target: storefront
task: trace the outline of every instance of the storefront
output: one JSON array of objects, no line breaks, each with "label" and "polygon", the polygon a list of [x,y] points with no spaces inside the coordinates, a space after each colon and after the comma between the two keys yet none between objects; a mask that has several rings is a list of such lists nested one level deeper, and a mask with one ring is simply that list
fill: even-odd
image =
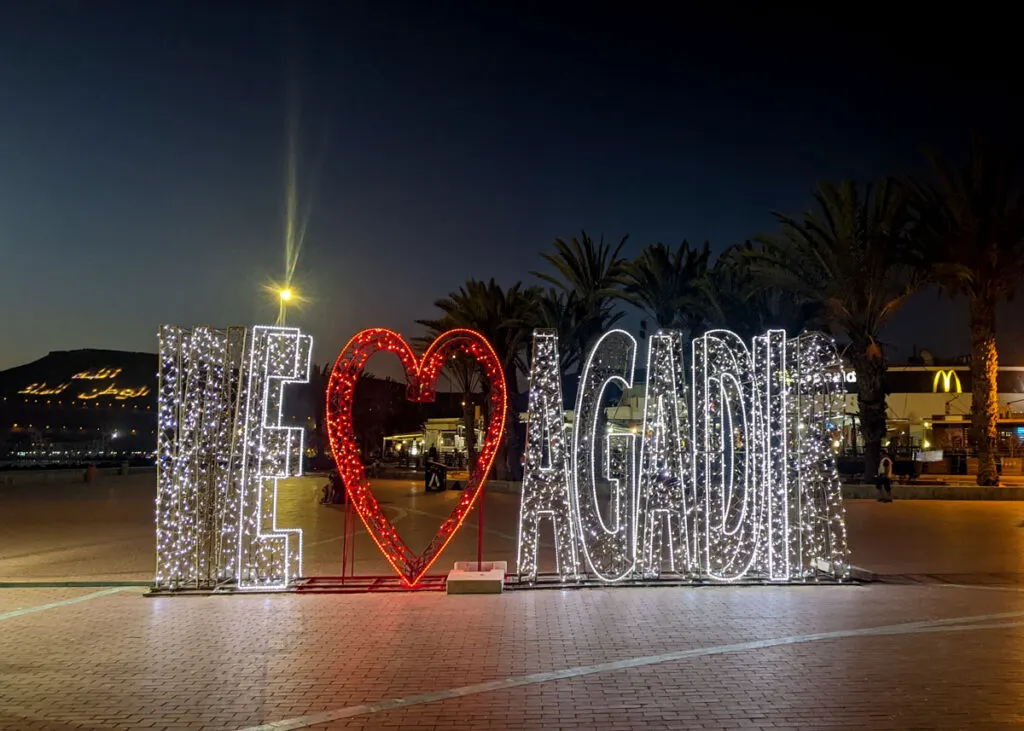
[{"label": "storefront", "polygon": [[[959,457],[965,466],[971,451],[970,433],[973,383],[969,364],[951,365],[898,365],[889,367],[886,378],[887,432],[885,444],[891,451],[916,458],[923,453],[939,453],[944,457]],[[1005,459],[1004,474],[1016,472],[1018,458],[1024,454],[1024,366],[1004,366],[999,369],[997,381],[998,395],[998,454]],[[855,379],[848,381],[847,416],[841,430],[838,447],[845,453],[857,452],[861,448],[857,422],[858,404]],[[956,469],[943,464],[934,469]]]}]

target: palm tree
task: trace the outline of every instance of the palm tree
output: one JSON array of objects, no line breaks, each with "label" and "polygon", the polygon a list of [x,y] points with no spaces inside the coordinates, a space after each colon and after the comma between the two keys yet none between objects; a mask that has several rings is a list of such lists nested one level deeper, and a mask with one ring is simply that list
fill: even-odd
[{"label": "palm tree", "polygon": [[505,290],[492,279],[488,282],[471,280],[447,297],[436,301],[433,305],[442,311],[442,318],[417,321],[434,331],[460,327],[478,331],[490,342],[502,364],[505,374],[509,400],[509,410],[504,444],[496,464],[500,479],[518,476],[520,469],[519,454],[521,450],[518,436],[519,414],[522,409],[522,394],[519,387],[518,374],[526,369],[525,351],[529,340],[530,330],[528,324],[532,319],[536,292],[517,283]]},{"label": "palm tree", "polygon": [[516,388],[514,376],[519,368],[525,368],[523,357],[529,334],[520,324],[529,320],[534,299],[532,291],[518,283],[505,290],[492,279],[488,282],[471,280],[454,292],[434,302],[434,306],[441,310],[443,316],[438,320],[421,320],[417,322],[433,329],[442,324],[447,328],[454,327],[466,328],[478,331],[491,343],[505,369],[510,391]]},{"label": "palm tree", "polygon": [[661,243],[645,247],[637,258],[627,266],[625,274],[626,284],[621,296],[651,316],[659,328],[684,330],[691,334],[704,322],[708,309],[707,277],[709,269],[710,250],[708,242],[700,249],[693,248],[685,239],[675,251]]},{"label": "palm tree", "polygon": [[587,344],[594,341],[604,332],[612,317],[609,305],[594,312],[584,304],[576,292],[550,288],[546,291],[533,287],[532,292],[535,306],[526,324],[531,331],[536,328],[549,328],[557,331],[559,342],[560,368],[562,374],[567,374],[580,368]]},{"label": "palm tree", "polygon": [[555,242],[555,252],[542,254],[543,259],[554,267],[555,274],[532,271],[533,275],[553,286],[565,299],[547,295],[548,321],[556,322],[565,319],[575,324],[566,328],[566,336],[571,335],[571,339],[560,342],[560,349],[565,351],[570,361],[577,364],[582,360],[582,355],[597,338],[623,316],[622,311],[616,312],[614,306],[621,293],[621,287],[625,284],[628,261],[619,255],[629,236],[624,236],[614,248],[604,242],[603,237],[596,243],[584,230],[578,238],[574,237],[568,242],[557,238]]},{"label": "palm tree", "polygon": [[763,245],[748,241],[730,247],[719,256],[706,278],[707,326],[732,330],[746,340],[772,329],[783,329],[791,336],[795,336],[821,323],[815,302],[810,302],[794,291],[771,286],[755,273],[751,266],[751,260],[765,250]]},{"label": "palm tree", "polygon": [[825,320],[834,332],[845,335],[851,343],[847,352],[857,376],[860,424],[865,443],[865,479],[873,480],[877,470],[882,440],[886,432],[885,373],[887,364],[878,334],[911,293],[919,287],[921,279],[905,261],[905,249],[909,218],[906,193],[891,180],[885,179],[861,191],[854,182],[847,181],[838,186],[828,183],[820,184],[814,196],[818,209],[807,212],[799,219],[775,213],[782,229],[778,235],[757,238],[765,247],[745,254],[763,283],[786,290],[820,307]]},{"label": "palm tree", "polygon": [[1020,176],[1021,150],[1000,148],[975,137],[971,141],[967,165],[959,168],[950,165],[932,154],[927,154],[935,181],[911,181],[921,222],[916,237],[919,247],[919,261],[932,280],[950,296],[967,295],[972,341],[971,351],[972,393],[972,431],[979,458],[977,484],[998,485],[996,461],[998,405],[997,387],[998,359],[996,340],[996,307],[999,302],[1011,299],[1024,276],[1024,210]]}]

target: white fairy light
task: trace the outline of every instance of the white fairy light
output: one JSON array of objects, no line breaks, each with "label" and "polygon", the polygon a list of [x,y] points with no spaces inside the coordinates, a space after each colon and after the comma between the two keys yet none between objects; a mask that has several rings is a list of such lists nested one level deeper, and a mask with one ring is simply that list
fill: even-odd
[{"label": "white fairy light", "polygon": [[302,574],[302,530],[279,528],[276,520],[279,479],[302,475],[303,427],[283,427],[283,389],[286,384],[308,382],[311,366],[312,339],[295,328],[256,326],[250,330],[247,360],[248,379],[244,399],[244,425],[241,430],[242,440],[241,493],[239,503],[240,527],[238,533],[238,588],[286,588],[291,580]]},{"label": "white fairy light", "polygon": [[790,373],[787,404],[790,453],[788,463],[791,501],[790,512],[796,518],[791,522],[796,528],[789,544],[791,564],[794,568],[794,578],[808,580],[824,574],[838,580],[848,579],[850,571],[845,513],[835,455],[830,446],[833,440],[829,430],[839,424],[845,410],[845,384],[847,380],[833,341],[819,333],[810,333],[786,342],[786,358]]},{"label": "white fairy light", "polygon": [[752,355],[742,339],[730,331],[714,330],[693,341],[694,418],[692,423],[694,484],[698,491],[697,501],[703,511],[700,515],[703,531],[699,531],[703,570],[710,578],[731,581],[743,578],[755,565],[761,536],[764,495],[759,468],[763,455],[763,441],[757,383]]},{"label": "white fairy light", "polygon": [[681,334],[677,331],[660,331],[650,337],[646,375],[647,379],[643,423],[640,441],[640,464],[637,476],[637,499],[635,504],[638,570],[644,578],[654,578],[661,574],[663,561],[662,540],[668,540],[669,572],[687,575],[694,567],[695,550],[692,533],[693,494],[690,485],[689,465],[690,452],[686,443],[688,428],[687,399]]},{"label": "white fairy light", "polygon": [[537,578],[540,523],[542,518],[550,518],[554,528],[556,563],[556,571],[563,580],[579,579],[579,564],[569,477],[570,459],[566,452],[564,428],[564,415],[557,335],[555,330],[536,330],[533,337],[531,366],[529,382],[529,418],[527,427],[517,552],[518,575],[524,580],[532,581]]},{"label": "white fairy light", "polygon": [[[165,325],[160,329],[158,464],[158,489],[156,511],[157,566],[155,584],[158,589],[207,589],[222,586],[281,588],[301,572],[301,532],[279,530],[276,525],[277,477],[301,473],[301,462],[293,464],[301,449],[301,430],[280,427],[283,384],[308,379],[312,340],[295,329],[273,328],[184,329]],[[267,549],[275,539],[280,545]]]},{"label": "white fairy light", "polygon": [[227,548],[224,543],[227,498],[231,487],[230,441],[238,382],[237,367],[245,331],[239,327],[222,330],[199,328],[189,331],[166,325],[160,329],[158,419],[158,489],[156,510],[157,568],[155,583],[158,588],[202,588],[218,584],[233,575],[234,539]]},{"label": "white fairy light", "polygon": [[[604,394],[609,386],[617,385],[624,389],[632,388],[636,351],[636,340],[624,330],[612,330],[601,337],[591,351],[582,371],[573,423],[573,491],[576,522],[583,554],[590,572],[605,581],[617,581],[629,575],[634,568],[633,499],[632,466],[634,451],[633,435],[609,435],[603,422],[604,412],[603,406]],[[605,521],[599,502],[598,477],[607,478],[610,487],[609,504],[609,519]]]},{"label": "white fairy light", "polygon": [[757,397],[760,410],[761,468],[760,481],[767,528],[763,543],[767,575],[770,579],[784,581],[790,579],[790,509],[788,477],[789,469],[786,368],[786,335],[784,330],[769,330],[768,334],[754,338],[754,371],[756,375]]},{"label": "white fairy light", "polygon": [[[750,347],[732,331],[716,330],[692,341],[692,405],[689,415],[681,335],[662,330],[650,339],[639,461],[634,470],[635,439],[632,434],[606,434],[601,448],[603,395],[609,384],[632,388],[637,343],[624,331],[612,331],[600,339],[585,361],[576,408],[572,455],[564,452],[557,340],[551,331],[535,331],[527,448],[518,555],[520,578],[529,581],[537,579],[537,524],[542,515],[554,519],[560,578],[571,579],[578,572],[577,549],[583,553],[587,570],[578,579],[606,582],[663,577],[667,541],[668,573],[678,579],[722,581],[757,580],[781,582],[849,578],[849,566],[844,511],[830,432],[842,416],[845,376],[833,342],[817,333],[789,341],[780,329],[755,338]],[[603,476],[610,485],[607,520],[601,508],[597,485]]]}]

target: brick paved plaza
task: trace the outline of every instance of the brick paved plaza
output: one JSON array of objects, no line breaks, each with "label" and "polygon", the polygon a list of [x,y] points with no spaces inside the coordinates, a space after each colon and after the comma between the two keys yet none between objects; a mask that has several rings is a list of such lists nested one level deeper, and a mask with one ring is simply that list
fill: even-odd
[{"label": "brick paved plaza", "polygon": [[[513,591],[500,596],[450,597],[440,594],[271,595],[145,598],[145,587],[125,585],[153,578],[153,479],[108,478],[97,485],[14,485],[0,490],[0,729],[209,728],[609,729],[758,728],[1019,728],[1024,724],[1024,503],[909,501],[888,505],[854,500],[847,505],[855,564],[882,576],[883,582],[843,587],[730,587]],[[339,570],[343,511],[316,505],[321,480],[306,478],[288,484],[279,523],[306,529],[308,574],[336,574]],[[424,543],[457,495],[425,495],[411,483],[379,484],[381,502],[412,545]],[[485,558],[512,558],[515,529],[515,496],[488,495]],[[475,556],[474,519],[438,565]],[[357,542],[357,568],[364,573],[385,570],[363,534]],[[58,586],[73,580],[96,585]]]}]

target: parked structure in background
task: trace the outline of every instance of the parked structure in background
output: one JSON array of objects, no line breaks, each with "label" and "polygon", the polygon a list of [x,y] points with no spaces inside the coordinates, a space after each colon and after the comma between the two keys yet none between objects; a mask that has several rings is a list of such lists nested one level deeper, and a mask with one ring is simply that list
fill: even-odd
[{"label": "parked structure in background", "polygon": [[[381,453],[386,463],[397,462],[406,466],[421,466],[428,451],[434,447],[437,451],[439,461],[454,467],[464,467],[467,457],[465,427],[461,416],[426,419],[421,431],[386,436],[383,440]],[[478,408],[476,428],[476,444],[481,445],[484,437],[483,425]]]}]

